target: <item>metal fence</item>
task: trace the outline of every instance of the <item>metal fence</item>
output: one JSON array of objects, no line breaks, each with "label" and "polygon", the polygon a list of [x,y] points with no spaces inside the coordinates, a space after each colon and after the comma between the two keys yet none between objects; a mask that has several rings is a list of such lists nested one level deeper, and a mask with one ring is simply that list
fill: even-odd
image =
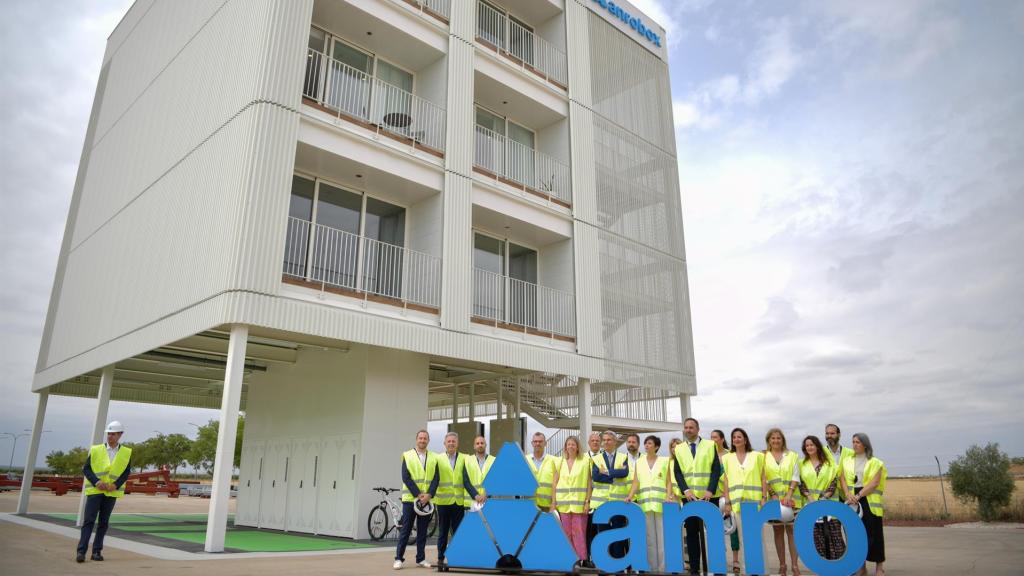
[{"label": "metal fence", "polygon": [[474,267],[473,304],[473,314],[478,317],[564,336],[574,337],[576,332],[575,328],[575,305],[574,294],[520,280]]},{"label": "metal fence", "polygon": [[287,231],[283,273],[288,276],[363,293],[384,296],[436,308],[440,306],[441,276],[441,261],[438,257],[361,236],[294,217],[289,217]]},{"label": "metal fence", "polygon": [[303,86],[303,95],[337,112],[374,125],[381,130],[410,139],[426,146],[440,151],[444,151],[446,113],[444,108],[345,64],[313,49],[309,48]]},{"label": "metal fence", "polygon": [[477,36],[495,47],[500,51],[508,54],[552,80],[564,86],[567,82],[567,65],[566,54],[551,43],[517,22],[509,18],[503,13],[484,3],[479,1],[477,16]]},{"label": "metal fence", "polygon": [[571,205],[570,175],[568,165],[546,154],[542,153],[482,126],[475,125],[475,164],[480,167],[497,175],[546,193],[550,196]]},{"label": "metal fence", "polygon": [[450,0],[391,0],[397,3],[404,4],[413,4],[419,8],[421,12],[425,9],[444,17],[446,19],[450,19]]}]

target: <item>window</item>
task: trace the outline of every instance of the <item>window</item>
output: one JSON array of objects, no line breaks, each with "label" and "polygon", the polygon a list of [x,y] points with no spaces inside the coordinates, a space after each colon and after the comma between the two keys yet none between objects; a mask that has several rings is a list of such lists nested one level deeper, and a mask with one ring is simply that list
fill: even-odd
[{"label": "window", "polygon": [[474,315],[522,326],[537,327],[537,252],[531,248],[476,232],[474,239]]},{"label": "window", "polygon": [[293,179],[285,260],[285,274],[354,290],[361,290],[397,297],[401,294],[403,249],[405,230],[405,208],[330,184],[324,181],[296,175]]},{"label": "window", "polygon": [[[475,163],[482,168],[509,178],[527,186],[536,187],[535,134],[532,130],[478,106],[476,110],[476,124],[485,130],[477,130],[475,146]],[[507,135],[507,139],[500,138]]]}]

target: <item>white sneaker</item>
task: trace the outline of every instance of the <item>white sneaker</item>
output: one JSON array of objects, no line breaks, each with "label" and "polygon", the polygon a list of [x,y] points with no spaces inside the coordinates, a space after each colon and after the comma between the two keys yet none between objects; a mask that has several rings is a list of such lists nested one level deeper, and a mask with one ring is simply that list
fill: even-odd
[{"label": "white sneaker", "polygon": [[426,568],[428,569],[432,568],[432,565],[427,561],[425,560],[420,562],[416,565],[422,568]]},{"label": "white sneaker", "polygon": [[395,560],[393,564],[393,568],[394,570],[398,570],[402,569],[403,565],[403,561],[401,560]]}]

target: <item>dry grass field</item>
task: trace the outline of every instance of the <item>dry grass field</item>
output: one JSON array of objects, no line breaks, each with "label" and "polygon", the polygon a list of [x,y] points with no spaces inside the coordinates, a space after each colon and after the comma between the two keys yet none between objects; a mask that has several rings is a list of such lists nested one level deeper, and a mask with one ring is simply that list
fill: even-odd
[{"label": "dry grass field", "polygon": [[[888,480],[885,493],[886,521],[965,522],[979,520],[974,504],[965,504],[954,497],[948,480],[944,480],[945,486],[946,500],[949,510],[949,516],[945,517],[941,489],[937,478],[897,478]],[[1015,483],[1016,487],[1011,504],[1004,512],[1003,521],[1024,522],[1024,479],[1018,475]]]}]

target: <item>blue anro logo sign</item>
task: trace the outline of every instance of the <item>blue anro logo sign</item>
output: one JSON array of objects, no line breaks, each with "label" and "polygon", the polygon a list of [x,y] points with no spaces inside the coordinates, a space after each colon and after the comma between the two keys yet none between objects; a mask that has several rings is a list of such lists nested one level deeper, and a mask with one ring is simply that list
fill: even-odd
[{"label": "blue anro logo sign", "polygon": [[640,35],[644,37],[656,46],[661,47],[661,38],[655,31],[645,26],[640,18],[632,15],[620,6],[609,0],[594,0],[604,9],[627,24]]},{"label": "blue anro logo sign", "polygon": [[[483,483],[489,500],[482,510],[468,513],[454,536],[446,555],[451,568],[514,569],[570,573],[578,559],[554,514],[539,511],[532,500],[514,498],[532,496],[538,486],[517,445],[506,442]],[[847,576],[859,570],[867,556],[867,537],[860,518],[847,505],[834,501],[818,501],[804,507],[795,519],[794,534],[799,557],[813,573],[825,576]],[[622,501],[603,504],[594,513],[595,524],[608,524],[613,516],[626,518],[627,526],[601,531],[592,541],[591,560],[601,573],[620,572],[631,566],[632,570],[647,571],[645,515],[637,504]],[[664,541],[681,543],[684,521],[692,516],[702,518],[707,531],[707,558],[710,573],[728,572],[722,515],[718,508],[707,502],[692,502],[683,506],[665,502],[663,517]],[[761,535],[763,523],[781,518],[780,503],[773,501],[760,508],[755,502],[741,504],[743,548],[747,573],[765,574]],[[821,558],[813,544],[814,523],[823,516],[834,517],[842,522],[847,538],[847,552],[842,558],[832,561]],[[666,571],[674,573],[683,573],[682,546],[667,546],[665,552]],[[628,551],[623,558],[613,558],[608,550],[614,542],[629,542]]]}]

